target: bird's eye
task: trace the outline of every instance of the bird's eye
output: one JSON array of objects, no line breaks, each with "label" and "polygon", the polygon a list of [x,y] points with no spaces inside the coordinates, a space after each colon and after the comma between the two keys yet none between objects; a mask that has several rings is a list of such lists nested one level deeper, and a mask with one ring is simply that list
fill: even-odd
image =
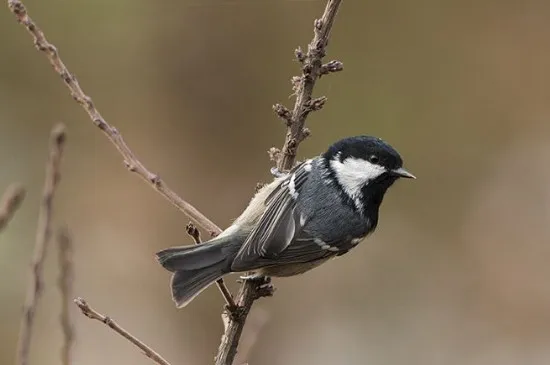
[{"label": "bird's eye", "polygon": [[374,164],[376,164],[380,161],[379,160],[378,156],[374,155],[372,155],[368,157],[368,161]]}]

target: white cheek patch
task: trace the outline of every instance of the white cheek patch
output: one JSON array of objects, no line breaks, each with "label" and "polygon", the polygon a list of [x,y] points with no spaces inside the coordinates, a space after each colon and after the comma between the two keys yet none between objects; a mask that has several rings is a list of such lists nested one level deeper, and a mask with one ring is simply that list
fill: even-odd
[{"label": "white cheek patch", "polygon": [[362,210],[362,204],[360,200],[361,192],[362,187],[386,172],[385,168],[379,165],[373,164],[366,160],[349,157],[342,162],[337,158],[330,161],[331,168],[334,170],[336,178],[346,193],[353,199],[358,210]]}]

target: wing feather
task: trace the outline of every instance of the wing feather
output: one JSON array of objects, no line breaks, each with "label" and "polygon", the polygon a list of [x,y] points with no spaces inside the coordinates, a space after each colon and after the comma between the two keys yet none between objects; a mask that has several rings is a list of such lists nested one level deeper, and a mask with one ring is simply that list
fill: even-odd
[{"label": "wing feather", "polygon": [[302,187],[309,177],[309,172],[311,168],[311,161],[306,161],[293,169],[281,183],[266,199],[266,209],[255,228],[251,232],[243,244],[234,261],[232,268],[236,271],[249,269],[248,267],[260,258],[274,258],[279,256],[292,242],[297,234],[301,232],[300,213],[296,205],[296,199],[299,195]]}]

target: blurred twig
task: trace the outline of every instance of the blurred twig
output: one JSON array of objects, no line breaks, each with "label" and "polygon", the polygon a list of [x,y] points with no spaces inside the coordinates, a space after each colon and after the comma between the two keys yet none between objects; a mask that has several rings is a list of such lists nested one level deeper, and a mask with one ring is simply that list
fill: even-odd
[{"label": "blurred twig", "polygon": [[253,348],[259,339],[260,335],[270,318],[269,313],[265,309],[255,306],[251,311],[247,320],[247,325],[243,331],[239,346],[239,350],[233,363],[236,365],[247,365],[247,361],[249,358]]},{"label": "blurred twig", "polygon": [[143,351],[144,354],[158,364],[163,365],[169,365],[171,364],[159,354],[128,332],[109,317],[102,314],[91,308],[85,300],[81,298],[78,298],[73,301],[80,309],[84,315],[91,319],[97,320],[103,323],[125,338]]},{"label": "blurred twig", "polygon": [[71,365],[72,348],[74,341],[74,328],[71,317],[69,304],[72,298],[74,276],[73,261],[73,246],[71,237],[67,228],[64,227],[59,230],[57,235],[59,259],[60,274],[58,282],[61,296],[61,305],[60,322],[63,334],[63,345],[61,351],[61,365]]},{"label": "blurred twig", "polygon": [[[293,78],[296,101],[292,112],[280,104],[275,105],[274,109],[278,115],[286,121],[287,127],[287,132],[282,152],[279,156],[277,168],[281,171],[289,170],[293,166],[299,144],[309,135],[309,131],[304,126],[307,115],[312,111],[320,109],[326,101],[326,97],[311,100],[312,92],[316,81],[322,74],[341,70],[343,66],[339,61],[333,61],[323,67],[322,62],[332,26],[342,0],[328,0],[322,17],[314,21],[314,37],[305,54],[299,49],[295,53],[302,66],[302,76]],[[258,280],[245,280],[241,287],[236,299],[238,310],[231,313],[226,313],[227,322],[216,357],[216,365],[232,365],[236,355],[239,342],[246,320],[254,301],[264,296],[272,295],[273,291],[268,277]]]},{"label": "blurred twig", "polygon": [[51,135],[49,159],[47,163],[45,180],[41,205],[39,213],[36,235],[36,240],[33,257],[31,265],[31,274],[26,299],[24,305],[20,332],[18,342],[17,357],[19,365],[27,365],[28,361],[31,338],[36,308],[43,289],[43,273],[42,269],[47,250],[49,240],[51,235],[52,203],[60,175],[60,164],[66,139],[65,128],[62,124],[54,126]]},{"label": "blurred twig", "polygon": [[[222,277],[215,282],[225,300],[229,311],[232,312],[236,310],[236,304],[229,290],[225,284],[225,283]],[[187,232],[193,239],[196,244],[201,244],[201,239],[200,232],[194,224],[191,221],[186,227]]]},{"label": "blurred twig", "polygon": [[136,156],[126,144],[122,136],[116,128],[107,123],[95,106],[91,98],[83,92],[76,77],[70,72],[60,57],[57,48],[52,44],[48,42],[44,34],[29,16],[23,3],[18,0],[8,0],[9,9],[16,15],[18,21],[25,26],[34,39],[35,47],[44,53],[55,70],[61,77],[65,84],[69,89],[74,100],[82,106],[93,122],[107,137],[117,149],[122,156],[125,164],[130,171],[135,173],[150,184],[154,189],[200,226],[212,234],[219,234],[221,229],[200,212],[196,208],[180,197],[156,174],[151,172],[140,162]]},{"label": "blurred twig", "polygon": [[0,204],[0,231],[4,229],[12,218],[15,213],[20,206],[25,197],[26,193],[25,189],[19,184],[13,184],[9,185],[1,199]]}]

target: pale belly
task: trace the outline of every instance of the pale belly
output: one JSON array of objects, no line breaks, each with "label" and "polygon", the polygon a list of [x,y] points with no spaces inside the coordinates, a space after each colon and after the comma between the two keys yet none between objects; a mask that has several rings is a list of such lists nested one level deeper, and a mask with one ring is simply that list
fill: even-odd
[{"label": "pale belly", "polygon": [[280,277],[285,277],[297,275],[302,274],[320,265],[332,257],[330,257],[321,259],[305,263],[291,264],[271,266],[262,268],[256,271],[258,274],[267,276]]}]

